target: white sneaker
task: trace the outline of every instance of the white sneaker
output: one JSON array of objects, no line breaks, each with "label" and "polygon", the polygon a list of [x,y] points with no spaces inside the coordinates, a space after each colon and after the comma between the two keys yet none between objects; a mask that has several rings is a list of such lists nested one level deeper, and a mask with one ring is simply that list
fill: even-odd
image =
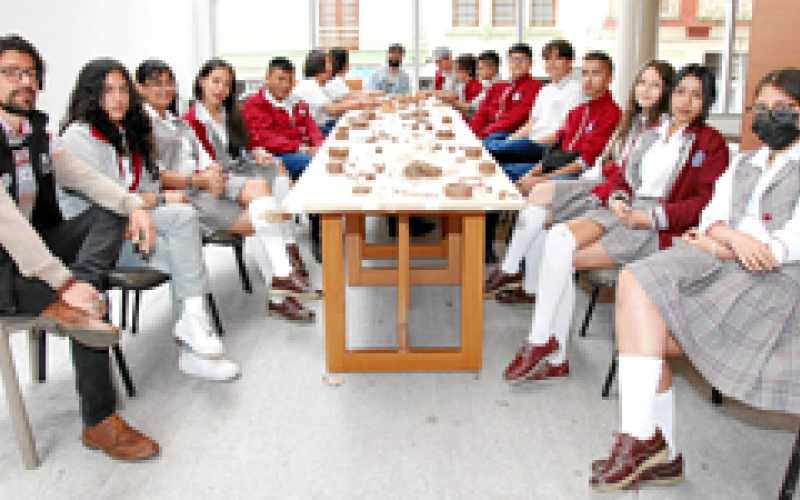
[{"label": "white sneaker", "polygon": [[200,317],[196,314],[184,312],[175,325],[175,337],[181,342],[185,344],[197,355],[208,358],[220,358],[224,353],[224,346],[219,338],[213,331],[207,318]]},{"label": "white sneaker", "polygon": [[240,368],[235,362],[225,359],[210,359],[202,357],[186,349],[182,349],[179,357],[178,366],[179,370],[185,374],[204,379],[214,381],[228,381],[239,377],[240,373]]}]

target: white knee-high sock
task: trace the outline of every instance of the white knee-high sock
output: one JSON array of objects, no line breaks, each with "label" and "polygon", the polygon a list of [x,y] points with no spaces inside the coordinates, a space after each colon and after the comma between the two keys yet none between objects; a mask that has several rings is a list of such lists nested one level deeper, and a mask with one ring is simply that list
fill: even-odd
[{"label": "white knee-high sock", "polygon": [[268,289],[271,285],[272,271],[272,266],[268,255],[262,241],[257,236],[251,236],[246,239],[247,244],[266,285]]},{"label": "white knee-high sock", "polygon": [[574,270],[574,255],[576,247],[576,242],[570,230],[564,224],[559,224],[547,233],[539,273],[539,277],[537,289],[537,301],[533,317],[531,331],[529,337],[529,342],[537,345],[546,343],[549,338],[555,334],[554,327],[557,316],[560,312],[559,304],[565,289],[571,282]]},{"label": "white knee-high sock", "polygon": [[663,362],[660,358],[648,356],[640,356],[620,354],[618,359],[619,375],[619,389],[620,411],[621,416],[620,431],[641,440],[649,439],[653,436],[656,427],[655,416],[655,408],[656,392],[661,375]]},{"label": "white knee-high sock", "polygon": [[523,278],[523,287],[526,293],[533,295],[537,294],[538,290],[539,271],[542,260],[547,231],[543,230],[536,235],[525,254],[525,270]]},{"label": "white knee-high sock", "polygon": [[534,240],[542,230],[547,216],[547,211],[544,207],[537,205],[531,205],[520,211],[519,217],[516,224],[501,268],[504,273],[509,274],[514,274],[519,272],[520,263]]},{"label": "white knee-high sock", "polygon": [[284,220],[281,224],[282,235],[286,244],[297,244],[294,222],[291,220]]},{"label": "white knee-high sock", "polygon": [[556,314],[553,323],[553,334],[559,344],[559,349],[553,353],[547,358],[554,364],[562,364],[566,359],[568,341],[574,312],[576,291],[574,280],[570,278],[566,282],[561,295],[561,298],[557,305]]},{"label": "white knee-high sock", "polygon": [[674,460],[678,452],[675,442],[674,433],[674,418],[675,412],[674,395],[672,387],[665,391],[656,394],[654,404],[654,421],[656,426],[661,429],[663,435],[669,447],[670,453],[670,459]]},{"label": "white knee-high sock", "polygon": [[276,210],[277,206],[274,197],[262,197],[254,200],[249,204],[248,209],[252,224],[255,230],[255,236],[262,244],[270,261],[273,275],[279,277],[286,277],[291,273],[292,269],[286,250],[282,233],[281,222],[273,222],[268,220],[265,215]]},{"label": "white knee-high sock", "polygon": [[291,182],[289,176],[282,176],[278,175],[280,176],[276,176],[273,182],[273,193],[276,200],[278,204],[282,203],[289,191],[291,186],[290,184]]}]

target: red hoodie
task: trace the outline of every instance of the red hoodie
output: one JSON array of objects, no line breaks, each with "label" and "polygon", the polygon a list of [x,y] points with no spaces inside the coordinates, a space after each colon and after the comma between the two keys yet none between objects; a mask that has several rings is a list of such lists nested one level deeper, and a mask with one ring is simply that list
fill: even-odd
[{"label": "red hoodie", "polygon": [[496,132],[505,132],[510,133],[516,130],[526,122],[528,118],[536,97],[542,86],[541,82],[532,78],[530,74],[526,74],[515,81],[510,85],[506,82],[498,82],[490,88],[484,100],[470,123],[472,130],[480,139]]},{"label": "red hoodie", "polygon": [[261,147],[272,153],[279,154],[297,152],[302,144],[318,147],[323,141],[323,136],[312,117],[307,102],[300,101],[294,105],[291,116],[283,109],[275,106],[264,97],[264,93],[269,91],[263,86],[260,90],[248,98],[242,107],[241,111],[248,130],[249,140],[248,149]]}]

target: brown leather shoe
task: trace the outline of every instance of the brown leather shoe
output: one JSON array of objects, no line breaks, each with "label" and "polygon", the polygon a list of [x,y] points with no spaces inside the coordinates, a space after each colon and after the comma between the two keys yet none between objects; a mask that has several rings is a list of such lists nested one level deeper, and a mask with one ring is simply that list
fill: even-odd
[{"label": "brown leather shoe", "polygon": [[88,312],[73,307],[58,299],[41,312],[41,316],[55,322],[59,330],[84,345],[95,348],[104,348],[119,342],[119,332],[118,328],[94,317]]},{"label": "brown leather shoe", "polygon": [[497,268],[492,271],[487,279],[486,279],[484,287],[484,293],[491,293],[496,291],[513,283],[519,283],[522,278],[522,273],[508,274],[503,272],[501,268]]},{"label": "brown leather shoe", "polygon": [[520,348],[514,358],[505,369],[503,376],[508,381],[517,381],[522,379],[549,355],[556,351],[559,347],[559,343],[554,337],[550,337],[545,345],[536,345],[527,343]]},{"label": "brown leather shoe", "polygon": [[589,480],[595,490],[605,492],[626,488],[639,479],[643,472],[668,461],[669,451],[659,428],[655,430],[653,437],[647,440],[639,440],[627,434],[615,434],[615,440],[611,454],[604,469]]},{"label": "brown leather shoe", "polygon": [[565,361],[560,364],[552,364],[545,360],[545,361],[539,364],[536,368],[532,370],[525,376],[525,380],[532,381],[544,380],[548,378],[567,377],[569,374],[569,362]]},{"label": "brown leather shoe", "polygon": [[267,308],[267,312],[268,316],[276,316],[290,321],[311,323],[315,321],[315,312],[305,307],[295,297],[286,297],[282,302],[268,301]]},{"label": "brown leather shoe", "polygon": [[292,266],[294,270],[298,272],[307,282],[309,275],[307,268],[302,258],[299,247],[296,243],[286,244],[286,249]]},{"label": "brown leather shoe", "polygon": [[113,459],[124,461],[138,461],[150,459],[158,455],[161,451],[158,443],[131,427],[117,414],[113,414],[92,427],[85,427],[82,434],[82,441],[85,446],[91,449],[100,450]]},{"label": "brown leather shoe", "polygon": [[520,288],[513,289],[504,289],[497,291],[494,297],[497,302],[508,305],[516,305],[520,304],[525,305],[529,305],[535,303],[535,295],[528,294]]},{"label": "brown leather shoe", "polygon": [[322,290],[312,290],[302,277],[297,271],[293,271],[288,277],[273,277],[271,285],[271,295],[278,296],[289,296],[314,300],[322,298]]}]

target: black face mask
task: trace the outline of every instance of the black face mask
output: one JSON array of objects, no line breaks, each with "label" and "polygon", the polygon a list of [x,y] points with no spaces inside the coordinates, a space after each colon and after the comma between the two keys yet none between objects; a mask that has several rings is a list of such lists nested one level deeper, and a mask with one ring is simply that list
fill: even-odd
[{"label": "black face mask", "polygon": [[388,66],[391,67],[395,68],[400,67],[401,63],[401,61],[400,60],[390,59],[388,61]]},{"label": "black face mask", "polygon": [[796,111],[770,111],[757,112],[752,123],[752,131],[757,137],[773,151],[777,151],[782,150],[791,144],[800,137],[800,130],[797,125],[800,114]]}]

